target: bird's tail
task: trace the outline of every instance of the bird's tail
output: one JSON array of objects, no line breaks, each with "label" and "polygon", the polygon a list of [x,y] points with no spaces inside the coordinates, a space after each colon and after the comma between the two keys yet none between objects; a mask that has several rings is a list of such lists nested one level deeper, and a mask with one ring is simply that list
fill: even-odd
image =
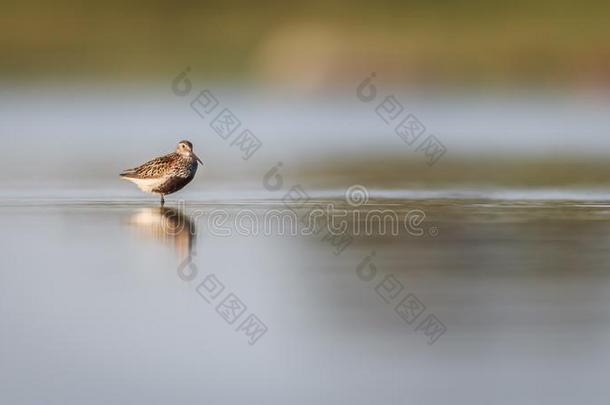
[{"label": "bird's tail", "polygon": [[124,170],[121,174],[120,172],[120,177],[124,178],[128,178],[131,177],[136,174],[135,171],[135,169],[126,169],[128,170]]}]

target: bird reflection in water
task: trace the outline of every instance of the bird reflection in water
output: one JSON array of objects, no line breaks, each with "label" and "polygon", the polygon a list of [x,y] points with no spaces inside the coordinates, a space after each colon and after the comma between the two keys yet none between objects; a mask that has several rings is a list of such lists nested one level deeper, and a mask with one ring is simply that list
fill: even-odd
[{"label": "bird reflection in water", "polygon": [[189,216],[182,211],[177,209],[166,207],[159,207],[155,208],[143,208],[139,210],[131,216],[129,223],[137,228],[139,234],[150,236],[165,243],[172,243],[180,261],[182,261],[194,254],[193,250],[196,240],[196,226]]}]

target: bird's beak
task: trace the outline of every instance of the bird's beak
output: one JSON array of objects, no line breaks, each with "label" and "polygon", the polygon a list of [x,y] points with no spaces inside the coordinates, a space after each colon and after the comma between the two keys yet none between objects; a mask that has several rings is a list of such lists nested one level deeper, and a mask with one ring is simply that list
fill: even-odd
[{"label": "bird's beak", "polygon": [[199,157],[193,152],[191,152],[194,158],[198,161],[203,165],[203,163]]}]

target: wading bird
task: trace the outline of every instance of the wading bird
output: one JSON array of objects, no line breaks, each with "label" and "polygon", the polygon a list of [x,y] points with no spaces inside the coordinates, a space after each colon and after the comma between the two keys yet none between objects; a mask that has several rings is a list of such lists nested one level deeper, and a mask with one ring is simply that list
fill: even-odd
[{"label": "wading bird", "polygon": [[121,177],[136,184],[139,189],[145,192],[161,195],[161,204],[163,207],[164,201],[164,196],[178,191],[188,184],[194,177],[199,163],[204,164],[193,151],[193,147],[191,142],[184,140],[178,143],[175,152],[151,160],[135,168],[126,170],[120,174]]}]

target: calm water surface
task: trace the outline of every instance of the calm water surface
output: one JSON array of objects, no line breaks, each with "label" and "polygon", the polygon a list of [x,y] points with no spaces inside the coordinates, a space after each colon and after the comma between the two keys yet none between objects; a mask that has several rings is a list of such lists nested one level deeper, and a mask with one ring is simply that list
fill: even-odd
[{"label": "calm water surface", "polygon": [[[368,209],[394,209],[400,216],[416,208],[426,213],[420,237],[401,229],[400,235],[358,235],[342,250],[321,232],[316,235],[219,235],[207,219],[214,210],[223,209],[231,215],[246,209],[261,217],[266,209],[279,207],[275,202],[194,202],[185,207],[170,204],[164,212],[150,202],[50,200],[43,203],[12,198],[0,203],[0,218],[4,231],[0,237],[0,374],[3,403],[21,404],[194,403],[313,403],[514,404],[545,403],[562,404],[585,403],[606,404],[610,393],[610,248],[610,203],[594,200],[389,199],[369,202]],[[417,319],[402,319],[396,308],[406,296],[422,304]],[[268,329],[255,341],[239,325],[253,313]],[[197,290],[204,280],[220,283],[225,288],[207,302]],[[231,294],[238,299],[239,318],[227,321],[223,300]],[[425,319],[437,319],[447,329],[440,335],[420,326]],[[167,232],[172,220],[182,224]]]}]

